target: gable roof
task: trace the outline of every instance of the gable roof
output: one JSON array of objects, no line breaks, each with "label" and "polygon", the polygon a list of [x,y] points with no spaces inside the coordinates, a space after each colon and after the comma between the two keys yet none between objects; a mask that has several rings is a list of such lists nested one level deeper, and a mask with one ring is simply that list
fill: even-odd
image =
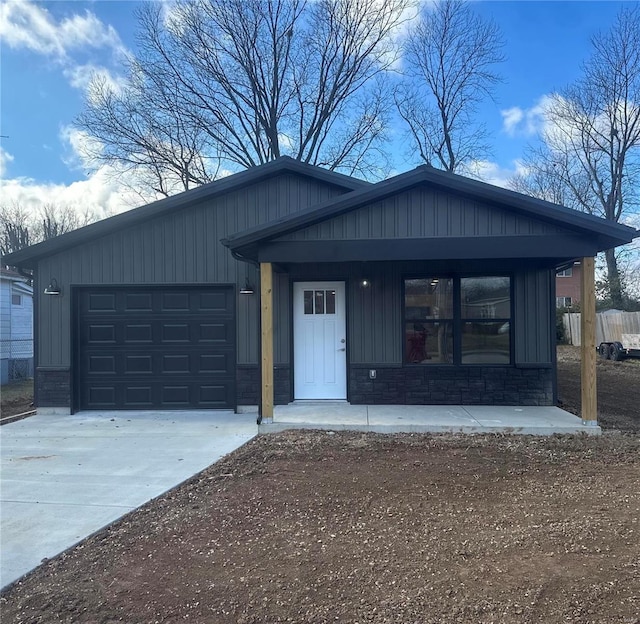
[{"label": "gable roof", "polygon": [[640,232],[631,227],[623,225],[506,189],[448,172],[439,170],[427,165],[421,165],[413,170],[328,200],[321,204],[230,236],[220,241],[231,250],[241,252],[259,244],[344,214],[423,184],[511,210],[533,218],[555,224],[577,233],[597,238],[599,251],[631,242]]},{"label": "gable roof", "polygon": [[14,271],[9,269],[5,269],[4,267],[0,267],[0,278],[4,280],[10,281],[21,282],[26,282],[27,278]]},{"label": "gable roof", "polygon": [[217,180],[188,191],[144,205],[34,245],[8,255],[3,258],[3,264],[10,266],[32,267],[38,259],[54,254],[74,246],[85,243],[111,233],[178,209],[183,209],[201,202],[281,174],[296,174],[345,189],[347,191],[370,186],[369,182],[311,165],[284,156],[275,160]]}]

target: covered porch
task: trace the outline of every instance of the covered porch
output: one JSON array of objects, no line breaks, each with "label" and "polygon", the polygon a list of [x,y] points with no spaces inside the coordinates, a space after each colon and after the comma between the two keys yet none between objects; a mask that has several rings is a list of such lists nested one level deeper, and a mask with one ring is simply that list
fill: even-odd
[{"label": "covered porch", "polygon": [[315,429],[331,431],[349,430],[376,433],[440,433],[545,435],[564,434],[580,434],[599,435],[602,429],[594,423],[584,422],[580,417],[553,406],[392,405],[352,405],[346,402],[302,401],[274,407],[273,417],[269,422],[263,421],[258,430],[262,434],[275,433],[293,429]]},{"label": "covered porch", "polygon": [[[520,433],[597,433],[594,258],[598,252],[632,240],[634,230],[459,176],[422,168],[333,199],[319,206],[224,239],[235,258],[259,265],[260,301],[260,421],[273,430],[296,427],[385,431],[442,431]],[[582,412],[580,418],[557,408],[555,313],[555,271],[579,259],[582,263]],[[331,314],[337,313],[342,292],[347,326],[324,339],[326,353],[341,352],[346,360],[346,390],[339,395],[306,394],[298,389],[305,361],[320,362],[316,370],[326,363],[305,347],[327,334],[310,321],[328,313],[323,298],[331,296]],[[274,405],[274,368],[288,368],[291,384],[288,405]],[[305,320],[310,340],[295,330],[296,318]],[[293,346],[289,352],[282,348],[282,335],[288,332]],[[300,401],[319,398],[347,399],[340,403]],[[274,326],[279,354],[274,359]]]}]

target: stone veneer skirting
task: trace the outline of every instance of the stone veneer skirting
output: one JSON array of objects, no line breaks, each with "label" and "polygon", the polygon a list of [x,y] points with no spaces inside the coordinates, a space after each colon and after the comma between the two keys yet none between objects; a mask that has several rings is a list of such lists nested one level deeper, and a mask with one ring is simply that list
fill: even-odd
[{"label": "stone veneer skirting", "polygon": [[69,408],[71,405],[70,387],[71,377],[69,369],[39,368],[36,371],[35,382],[36,386],[35,390],[35,394],[37,398],[37,407],[64,407]]},{"label": "stone veneer skirting", "polygon": [[[258,367],[254,365],[238,365],[236,373],[236,381],[237,405],[257,405],[260,401],[260,376]],[[287,366],[274,366],[274,405],[287,405],[291,400],[291,387],[290,368]]]},{"label": "stone veneer skirting", "polygon": [[[369,367],[349,367],[349,401],[353,404],[393,404],[478,405],[553,405],[553,368],[477,367],[429,367],[425,366],[381,367],[373,365],[376,371],[376,380],[369,379]],[[37,369],[36,376],[38,406],[49,407],[70,407],[70,371],[66,369]],[[236,374],[237,405],[255,405],[259,403],[260,381],[258,366],[253,365],[239,365]],[[291,399],[291,388],[290,367],[277,365],[274,370],[274,403],[279,406],[289,403]]]},{"label": "stone veneer skirting", "polygon": [[553,370],[549,368],[481,367],[449,367],[406,366],[408,367],[375,367],[376,379],[369,379],[369,367],[350,367],[350,404],[420,404],[451,405],[521,405],[540,406],[553,405]]}]

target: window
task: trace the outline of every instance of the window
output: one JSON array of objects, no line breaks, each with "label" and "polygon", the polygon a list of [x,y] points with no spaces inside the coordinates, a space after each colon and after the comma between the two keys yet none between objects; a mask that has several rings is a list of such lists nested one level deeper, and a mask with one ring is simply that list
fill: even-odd
[{"label": "window", "polygon": [[556,307],[559,308],[568,308],[572,306],[572,298],[570,297],[558,296],[560,297],[556,297]]},{"label": "window", "polygon": [[19,294],[12,294],[12,305],[21,306],[22,304],[22,296]]},{"label": "window", "polygon": [[556,275],[558,277],[571,277],[572,275],[572,269],[571,267],[557,272]]},{"label": "window", "polygon": [[511,281],[509,277],[493,276],[455,278],[438,276],[411,279],[406,279],[404,283],[404,309],[405,363],[416,364],[509,364],[511,359]]},{"label": "window", "polygon": [[405,280],[405,323],[406,361],[410,363],[453,363],[453,280],[449,278],[434,278],[429,278]]},{"label": "window", "polygon": [[303,297],[304,315],[321,314],[326,314],[331,315],[335,314],[335,290],[304,290]]},{"label": "window", "polygon": [[511,308],[510,281],[509,277],[478,277],[460,279],[462,323],[461,342],[461,363],[497,363],[506,364],[510,362],[510,312]]}]

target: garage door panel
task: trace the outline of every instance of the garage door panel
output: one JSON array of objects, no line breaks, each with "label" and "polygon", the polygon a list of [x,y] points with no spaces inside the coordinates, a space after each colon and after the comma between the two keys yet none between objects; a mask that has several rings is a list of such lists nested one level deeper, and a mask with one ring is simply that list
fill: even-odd
[{"label": "garage door panel", "polygon": [[113,292],[98,292],[94,289],[85,289],[78,294],[78,404],[81,409],[168,409],[229,408],[235,406],[235,292],[232,287],[146,288],[114,288]]},{"label": "garage door panel", "polygon": [[198,297],[198,310],[200,311],[217,312],[223,314],[227,313],[231,308],[229,300],[231,296],[231,292],[220,292],[216,293],[200,293]]},{"label": "garage door panel", "polygon": [[119,354],[123,363],[123,367],[118,367],[118,372],[126,375],[137,374],[154,374],[153,359],[150,354]]},{"label": "garage door panel", "polygon": [[124,327],[124,340],[125,344],[153,343],[153,327],[152,323],[126,323]]},{"label": "garage door panel", "polygon": [[114,374],[116,373],[116,358],[112,355],[91,355],[87,358],[88,370],[89,374],[99,375]]},{"label": "garage door panel", "polygon": [[85,309],[84,311],[101,313],[108,312],[116,312],[116,297],[115,293],[92,293],[86,300]]},{"label": "garage door panel", "polygon": [[126,293],[124,297],[124,303],[123,308],[125,312],[151,312],[153,309],[153,299],[151,293]]},{"label": "garage door panel", "polygon": [[115,408],[116,404],[116,387],[112,385],[106,386],[89,387],[87,390],[87,404],[95,408],[101,408],[108,409]]},{"label": "garage door panel", "polygon": [[128,385],[123,388],[124,394],[124,403],[132,409],[145,409],[153,407],[153,389],[151,385]]},{"label": "garage door panel", "polygon": [[162,298],[161,307],[162,311],[174,311],[178,310],[186,312],[190,312],[191,308],[190,301],[190,297],[188,292],[177,292],[175,293],[162,293]]}]

